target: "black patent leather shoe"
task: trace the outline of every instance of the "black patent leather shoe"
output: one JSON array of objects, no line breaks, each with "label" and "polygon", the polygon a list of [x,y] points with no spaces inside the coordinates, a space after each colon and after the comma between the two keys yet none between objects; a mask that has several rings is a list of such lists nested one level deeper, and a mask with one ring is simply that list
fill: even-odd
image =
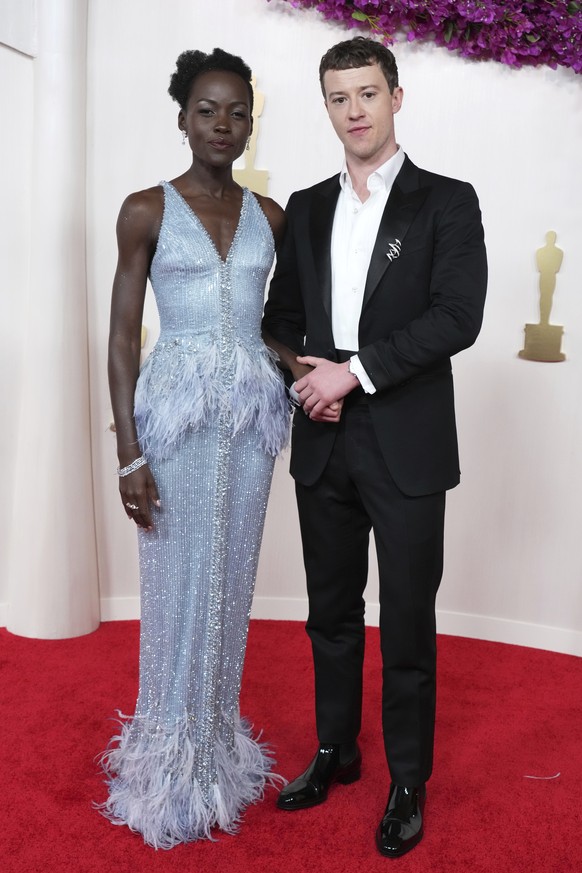
[{"label": "black patent leather shoe", "polygon": [[326,800],[330,786],[334,783],[349,784],[359,779],[361,774],[361,752],[356,745],[356,756],[346,764],[340,765],[340,745],[320,745],[317,754],[305,772],[287,786],[281,791],[277,800],[277,807],[284,810],[298,810],[308,808],[322,803]]},{"label": "black patent leather shoe", "polygon": [[424,785],[417,788],[408,788],[391,784],[387,807],[383,818],[376,832],[376,844],[381,854],[388,857],[400,857],[416,846],[423,837],[423,815],[426,797],[426,790]]}]

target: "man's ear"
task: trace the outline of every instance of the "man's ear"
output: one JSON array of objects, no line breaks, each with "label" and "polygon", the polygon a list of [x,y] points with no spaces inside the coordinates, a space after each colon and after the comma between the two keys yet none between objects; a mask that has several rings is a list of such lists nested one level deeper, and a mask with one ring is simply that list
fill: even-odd
[{"label": "man's ear", "polygon": [[393,114],[396,114],[400,109],[402,105],[404,93],[402,87],[398,86],[394,88],[394,90],[391,95],[392,101],[392,108]]}]

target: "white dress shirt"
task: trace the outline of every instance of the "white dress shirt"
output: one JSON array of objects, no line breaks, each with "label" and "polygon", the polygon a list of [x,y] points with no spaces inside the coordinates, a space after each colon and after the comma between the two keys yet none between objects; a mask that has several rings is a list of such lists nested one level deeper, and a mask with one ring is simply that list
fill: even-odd
[{"label": "white dress shirt", "polygon": [[[335,210],[331,246],[332,288],[332,329],[336,348],[357,350],[359,346],[358,331],[367,274],[381,219],[394,181],[403,164],[405,155],[399,146],[397,152],[367,178],[367,187],[370,195],[363,203],[354,190],[345,160],[340,176],[341,189]],[[357,355],[351,358],[351,370],[360,382],[366,393],[374,393],[376,389],[367,374]]]}]

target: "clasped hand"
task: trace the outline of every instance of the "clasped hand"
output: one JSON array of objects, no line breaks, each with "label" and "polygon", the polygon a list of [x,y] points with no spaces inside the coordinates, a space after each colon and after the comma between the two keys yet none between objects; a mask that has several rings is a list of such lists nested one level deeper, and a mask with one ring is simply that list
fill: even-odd
[{"label": "clasped hand", "polygon": [[344,397],[354,389],[359,384],[357,378],[349,372],[348,363],[339,364],[320,357],[306,356],[297,358],[298,363],[314,368],[295,383],[295,389],[300,398],[303,411],[314,421],[337,423],[340,418]]}]

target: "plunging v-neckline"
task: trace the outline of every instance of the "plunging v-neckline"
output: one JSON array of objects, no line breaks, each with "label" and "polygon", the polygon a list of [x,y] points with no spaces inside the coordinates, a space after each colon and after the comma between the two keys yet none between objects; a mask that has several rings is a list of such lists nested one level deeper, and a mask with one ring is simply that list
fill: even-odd
[{"label": "plunging v-neckline", "polygon": [[247,200],[248,189],[243,186],[241,206],[235,230],[226,254],[224,259],[215,241],[196,212],[172,182],[166,183],[172,188],[205,235],[218,259],[223,266],[228,262],[233,251],[239,232]]}]

